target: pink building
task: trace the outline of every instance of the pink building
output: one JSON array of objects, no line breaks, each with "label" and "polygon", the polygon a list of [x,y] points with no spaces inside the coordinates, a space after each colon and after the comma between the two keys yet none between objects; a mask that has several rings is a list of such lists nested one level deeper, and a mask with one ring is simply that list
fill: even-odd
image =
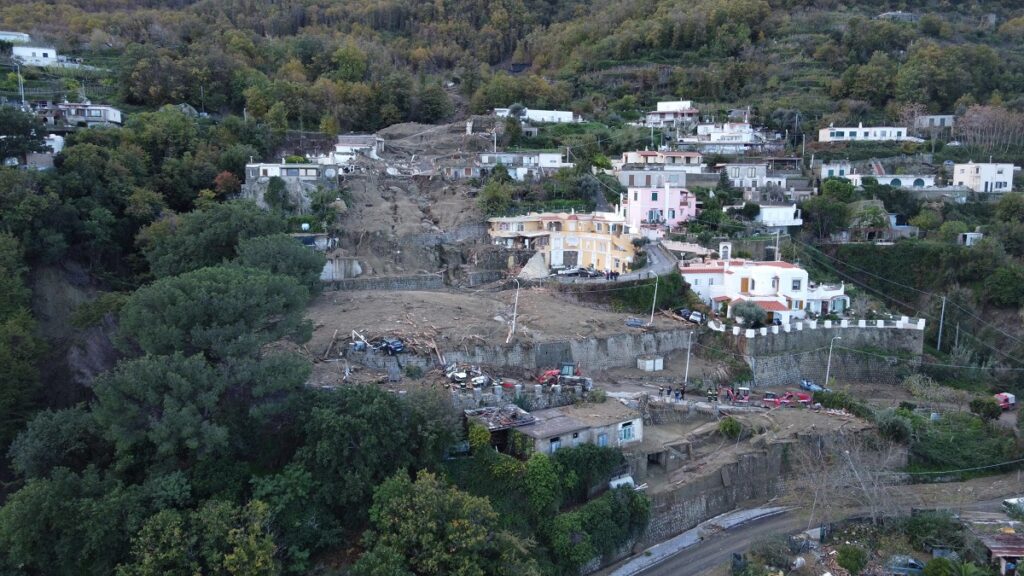
[{"label": "pink building", "polygon": [[627,193],[621,198],[620,210],[631,230],[639,231],[643,228],[654,229],[665,227],[674,227],[680,223],[694,219],[697,214],[697,197],[684,188],[666,185],[660,188],[646,187],[627,187]]}]

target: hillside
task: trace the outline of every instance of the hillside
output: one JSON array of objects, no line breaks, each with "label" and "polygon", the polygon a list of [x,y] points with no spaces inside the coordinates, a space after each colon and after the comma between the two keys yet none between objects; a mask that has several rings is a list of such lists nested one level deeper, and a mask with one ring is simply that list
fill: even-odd
[{"label": "hillside", "polygon": [[[433,122],[450,117],[466,99],[474,113],[518,101],[533,107],[569,107],[588,116],[612,123],[634,117],[640,108],[669,95],[698,100],[707,113],[733,105],[752,105],[772,128],[806,132],[829,122],[870,121],[895,116],[894,104],[918,101],[937,113],[992,99],[1016,108],[1024,107],[1024,8],[1010,0],[969,3],[928,1],[858,2],[854,8],[832,0],[727,0],[614,2],[605,0],[548,2],[536,0],[410,2],[291,0],[266,5],[248,0],[145,2],[75,0],[57,3],[28,2],[9,7],[0,14],[0,28],[23,31],[111,72],[111,77],[66,79],[28,74],[47,88],[38,94],[85,90],[123,104],[149,107],[186,102],[202,110],[248,114],[330,132],[373,129],[403,121]],[[909,23],[877,17],[895,9],[912,13]],[[17,89],[8,79],[0,94],[14,98]]]}]

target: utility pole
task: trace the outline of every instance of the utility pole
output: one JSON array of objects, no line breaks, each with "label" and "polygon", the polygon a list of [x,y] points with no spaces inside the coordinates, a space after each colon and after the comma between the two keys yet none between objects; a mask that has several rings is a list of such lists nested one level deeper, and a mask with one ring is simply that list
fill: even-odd
[{"label": "utility pole", "polygon": [[779,251],[780,230],[776,231],[775,255],[775,261],[779,261],[780,259]]},{"label": "utility pole", "polygon": [[496,137],[497,133],[496,128],[492,131],[493,143],[493,152],[495,153],[497,152],[496,145]]},{"label": "utility pole", "polygon": [[520,288],[520,284],[518,278],[514,278],[517,287],[514,302],[513,316],[512,319],[511,330],[507,339],[506,343],[509,343],[511,339],[515,332],[517,319],[517,311],[519,294]]},{"label": "utility pole", "polygon": [[832,355],[833,348],[834,344],[837,339],[842,339],[842,336],[834,336],[830,342],[829,353],[827,362],[826,375],[825,382],[823,386],[827,389],[829,386],[830,370]]},{"label": "utility pole", "polygon": [[688,337],[687,352],[685,369],[684,376],[684,391],[688,385],[688,375],[690,364],[693,331],[691,330]]},{"label": "utility pole", "polygon": [[658,288],[658,284],[660,277],[656,275],[656,281],[654,291],[654,296],[652,300],[652,306],[650,318],[649,325],[652,325],[654,316]]},{"label": "utility pole", "polygon": [[15,63],[18,80],[19,91],[21,102],[21,106],[23,112],[26,107],[25,97],[24,86],[23,78],[20,72],[20,64]]},{"label": "utility pole", "polygon": [[960,324],[961,323],[957,322],[956,327],[954,348],[958,348],[959,346],[959,338]]},{"label": "utility pole", "polygon": [[651,147],[653,148],[655,147],[654,140],[654,128],[655,127],[651,126],[651,137],[650,135]]},{"label": "utility pole", "polygon": [[804,132],[802,135],[802,144],[801,159],[801,163],[803,163],[806,152],[806,135]]},{"label": "utility pole", "polygon": [[943,331],[944,315],[946,307],[946,298],[947,297],[943,296],[942,301],[942,306],[940,316],[940,321],[937,339],[937,348],[940,352],[941,350],[942,337]]}]

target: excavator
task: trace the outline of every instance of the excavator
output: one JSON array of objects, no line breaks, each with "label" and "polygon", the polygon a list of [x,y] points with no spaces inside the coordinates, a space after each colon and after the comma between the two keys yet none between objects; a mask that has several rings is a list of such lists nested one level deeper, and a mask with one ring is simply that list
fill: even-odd
[{"label": "excavator", "polygon": [[570,362],[563,362],[560,368],[547,370],[541,373],[537,378],[538,383],[550,385],[554,384],[571,385],[579,384],[584,386],[584,389],[589,391],[592,387],[592,379],[583,377],[578,365]]},{"label": "excavator", "polygon": [[747,387],[739,387],[734,391],[730,388],[724,388],[725,395],[729,402],[734,405],[749,405],[751,398],[751,390]]}]

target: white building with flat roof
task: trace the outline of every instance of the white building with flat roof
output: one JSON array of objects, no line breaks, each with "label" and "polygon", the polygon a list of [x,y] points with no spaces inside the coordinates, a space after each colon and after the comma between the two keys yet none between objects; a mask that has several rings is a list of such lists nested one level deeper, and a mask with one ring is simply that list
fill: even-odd
[{"label": "white building with flat roof", "polygon": [[12,57],[23,65],[44,67],[57,65],[59,61],[58,54],[55,48],[51,47],[46,47],[15,44],[12,48]]},{"label": "white building with flat roof", "polygon": [[1014,174],[1021,168],[1009,163],[979,163],[970,162],[954,164],[951,183],[957,186],[964,186],[975,192],[987,193],[992,192],[1010,192],[1013,188],[1013,182]]},{"label": "white building with flat roof", "polygon": [[870,127],[864,127],[861,122],[857,127],[836,127],[832,125],[819,131],[819,142],[883,141],[900,141],[907,140],[907,128],[890,126]]},{"label": "white building with flat roof", "polygon": [[[582,118],[576,115],[571,111],[549,110],[544,110],[523,108],[521,116],[521,120],[538,123],[575,123],[582,122]],[[510,116],[510,108],[495,108],[494,111],[495,116],[503,118]]]},{"label": "white building with flat roof", "polygon": [[10,31],[0,31],[0,41],[4,41],[14,43],[27,43],[31,42],[31,36],[26,33]]},{"label": "white building with flat roof", "polygon": [[686,100],[674,101],[658,102],[655,110],[647,112],[645,118],[647,126],[656,127],[672,127],[686,123],[692,123],[698,121],[699,117],[699,110],[693,106],[692,101]]}]

